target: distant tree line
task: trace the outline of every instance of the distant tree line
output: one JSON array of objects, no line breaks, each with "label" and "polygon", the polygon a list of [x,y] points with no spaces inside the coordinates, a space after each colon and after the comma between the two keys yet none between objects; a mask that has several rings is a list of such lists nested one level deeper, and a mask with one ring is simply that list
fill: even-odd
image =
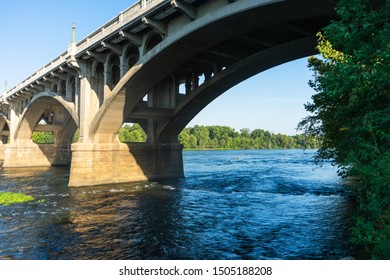
[{"label": "distant tree line", "polygon": [[[197,126],[186,128],[179,134],[179,140],[185,149],[283,149],[306,148],[318,148],[318,141],[312,137],[301,135],[289,136],[281,134],[276,134],[260,129],[256,129],[252,131],[248,129],[241,129],[239,133],[232,128],[227,126]],[[121,142],[145,142],[147,137],[146,133],[142,129],[137,123],[133,125],[126,125],[122,127],[119,134],[119,138]]]},{"label": "distant tree line", "polygon": [[180,133],[179,138],[180,143],[183,144],[185,149],[284,149],[307,148],[317,148],[318,144],[315,138],[301,135],[289,136],[282,134],[274,134],[268,131],[260,129],[256,129],[252,131],[248,129],[241,129],[239,133],[232,128],[227,126],[193,126],[195,127],[186,128]]},{"label": "distant tree line", "polygon": [[[318,148],[319,144],[316,138],[298,134],[294,136],[289,136],[282,134],[275,134],[265,130],[260,129],[256,129],[252,131],[248,129],[241,129],[239,133],[233,128],[226,126],[197,126],[186,128],[179,134],[179,140],[185,149],[237,149],[303,149]],[[130,125],[126,124],[120,129],[118,137],[120,141],[124,143],[139,142],[144,142],[148,139],[146,134],[139,124]],[[50,144],[54,143],[54,138],[52,133],[48,132],[34,132],[32,138],[34,143],[41,144]],[[77,132],[74,138],[74,143],[78,138]]]}]

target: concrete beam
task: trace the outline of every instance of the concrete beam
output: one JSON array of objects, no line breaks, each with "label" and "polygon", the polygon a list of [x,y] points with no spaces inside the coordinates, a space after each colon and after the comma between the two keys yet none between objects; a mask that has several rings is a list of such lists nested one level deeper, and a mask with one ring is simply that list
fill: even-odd
[{"label": "concrete beam", "polygon": [[236,37],[238,38],[243,42],[247,44],[252,44],[257,45],[263,47],[267,47],[267,48],[275,46],[276,45],[272,43],[265,40],[260,40],[252,38],[252,37],[241,34]]},{"label": "concrete beam", "polygon": [[87,51],[86,53],[87,55],[92,57],[96,59],[98,61],[102,63],[105,63],[106,61],[106,55],[99,53],[98,53],[94,51]]},{"label": "concrete beam", "polygon": [[77,60],[74,57],[68,61],[67,64],[69,68],[75,70],[77,74],[78,73],[79,73],[81,68]]},{"label": "concrete beam", "polygon": [[126,39],[135,45],[139,47],[142,46],[142,37],[139,35],[123,31],[120,31],[119,34],[122,37]]},{"label": "concrete beam", "polygon": [[47,132],[56,131],[60,131],[62,130],[62,126],[60,125],[49,125],[43,124],[39,124],[35,127],[34,131],[41,132]]},{"label": "concrete beam", "polygon": [[38,93],[44,91],[44,87],[39,85],[30,84],[29,88],[28,89],[34,93]]},{"label": "concrete beam", "polygon": [[29,98],[33,96],[33,93],[29,92],[22,92],[21,90],[21,96],[24,97],[25,97],[25,99]]},{"label": "concrete beam", "polygon": [[109,49],[115,53],[116,54],[120,56],[121,56],[123,52],[123,48],[119,46],[111,44],[112,43],[105,42],[101,42],[101,46]]},{"label": "concrete beam", "polygon": [[242,57],[234,56],[236,55],[229,54],[219,51],[209,49],[204,52],[208,53],[222,57],[223,57],[234,60],[234,61],[238,61],[242,59]]},{"label": "concrete beam", "polygon": [[22,89],[20,90],[20,94],[17,95],[24,94],[30,96],[30,97],[33,96],[34,92],[33,92],[29,89],[27,88]]},{"label": "concrete beam", "polygon": [[130,116],[130,118],[137,119],[170,119],[173,115],[173,109],[158,108],[146,107],[142,107],[144,108],[139,108],[135,109],[133,113]]},{"label": "concrete beam", "polygon": [[7,109],[11,108],[10,107],[8,103],[9,102],[5,102],[8,101],[6,99],[1,101],[5,103],[0,103],[0,108]]},{"label": "concrete beam", "polygon": [[58,79],[54,78],[54,79],[50,77],[43,77],[43,79],[44,81],[49,83],[56,84],[58,83]]},{"label": "concrete beam", "polygon": [[285,29],[289,30],[290,31],[295,32],[302,35],[307,36],[311,36],[315,35],[313,33],[301,28],[288,23],[283,23],[281,26]]},{"label": "concrete beam", "polygon": [[210,60],[197,58],[196,57],[191,60],[195,62],[196,63],[198,63],[207,65],[211,68],[212,72],[216,73],[218,71],[218,67],[217,67],[216,63]]},{"label": "concrete beam", "polygon": [[67,79],[67,75],[65,74],[60,73],[56,72],[51,72],[50,74],[54,77],[60,78],[62,80],[66,81]]},{"label": "concrete beam", "polygon": [[64,67],[60,66],[59,69],[60,71],[65,72],[73,76],[77,76],[77,74],[78,74],[76,70],[66,67]]},{"label": "concrete beam", "polygon": [[197,8],[194,7],[189,4],[183,2],[178,0],[171,0],[171,4],[175,9],[179,11],[186,16],[192,21],[194,21],[197,17]]},{"label": "concrete beam", "polygon": [[154,29],[157,32],[162,35],[167,35],[168,31],[167,32],[167,27],[166,23],[164,23],[160,21],[145,17],[143,17],[142,20],[142,22],[148,25]]},{"label": "concrete beam", "polygon": [[51,87],[51,83],[48,81],[42,80],[44,81],[37,81],[38,86],[39,85],[43,85],[42,86],[50,88]]},{"label": "concrete beam", "polygon": [[18,96],[18,94],[15,94],[9,97],[7,97],[7,101],[12,102],[22,102],[26,100],[26,98],[21,97],[23,96]]}]

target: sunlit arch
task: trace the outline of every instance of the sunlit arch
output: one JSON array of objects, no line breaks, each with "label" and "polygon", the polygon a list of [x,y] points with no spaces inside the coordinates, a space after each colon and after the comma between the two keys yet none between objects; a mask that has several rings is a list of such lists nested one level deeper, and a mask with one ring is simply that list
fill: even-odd
[{"label": "sunlit arch", "polygon": [[[74,105],[66,101],[60,96],[54,93],[50,92],[43,92],[33,97],[29,105],[27,106],[22,115],[19,123],[14,134],[14,138],[10,140],[14,143],[31,143],[31,135],[42,116],[43,111],[44,112],[48,105],[58,105],[62,106],[69,115],[69,120],[62,126],[64,131],[72,130],[68,133],[73,136],[77,128],[77,125],[79,122],[78,116],[74,109]],[[68,139],[60,141],[68,141]],[[70,138],[71,136],[67,137]]]}]

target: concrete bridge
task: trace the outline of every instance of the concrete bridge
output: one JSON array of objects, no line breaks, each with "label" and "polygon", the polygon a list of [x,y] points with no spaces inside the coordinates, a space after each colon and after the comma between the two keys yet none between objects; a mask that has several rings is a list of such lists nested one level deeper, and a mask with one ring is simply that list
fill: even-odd
[{"label": "concrete bridge", "polygon": [[[73,39],[66,52],[62,54],[2,96],[0,100],[0,154],[4,161],[3,168],[57,165],[71,165],[69,186],[78,186],[158,179],[183,176],[182,146],[178,143],[178,134],[204,107],[231,87],[258,73],[280,64],[317,53],[315,34],[333,18],[336,0],[141,0],[78,43]],[[120,128],[126,122],[139,123],[147,134],[147,142],[126,144],[119,142],[117,135]],[[34,131],[51,131],[54,136],[54,144],[40,145],[34,144],[31,139]],[[78,142],[72,144],[73,136],[78,128],[80,135]]]}]

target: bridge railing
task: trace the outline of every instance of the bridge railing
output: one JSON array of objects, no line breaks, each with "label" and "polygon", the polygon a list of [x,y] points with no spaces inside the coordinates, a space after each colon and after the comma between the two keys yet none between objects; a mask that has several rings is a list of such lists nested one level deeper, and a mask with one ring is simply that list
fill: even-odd
[{"label": "bridge railing", "polygon": [[14,87],[5,93],[2,97],[2,99],[4,99],[28,86],[29,85],[43,76],[48,73],[54,70],[66,62],[67,51],[56,58],[51,62],[40,69],[30,76]]},{"label": "bridge railing", "polygon": [[[81,53],[115,31],[120,29],[128,23],[136,19],[149,10],[161,3],[169,1],[170,0],[140,0],[134,4],[91,34],[76,44],[77,48],[77,53]],[[0,102],[6,98],[28,86],[41,78],[48,73],[53,71],[66,62],[66,58],[69,56],[68,52],[65,52],[43,67],[30,76],[14,87],[9,90],[0,97]]]}]

